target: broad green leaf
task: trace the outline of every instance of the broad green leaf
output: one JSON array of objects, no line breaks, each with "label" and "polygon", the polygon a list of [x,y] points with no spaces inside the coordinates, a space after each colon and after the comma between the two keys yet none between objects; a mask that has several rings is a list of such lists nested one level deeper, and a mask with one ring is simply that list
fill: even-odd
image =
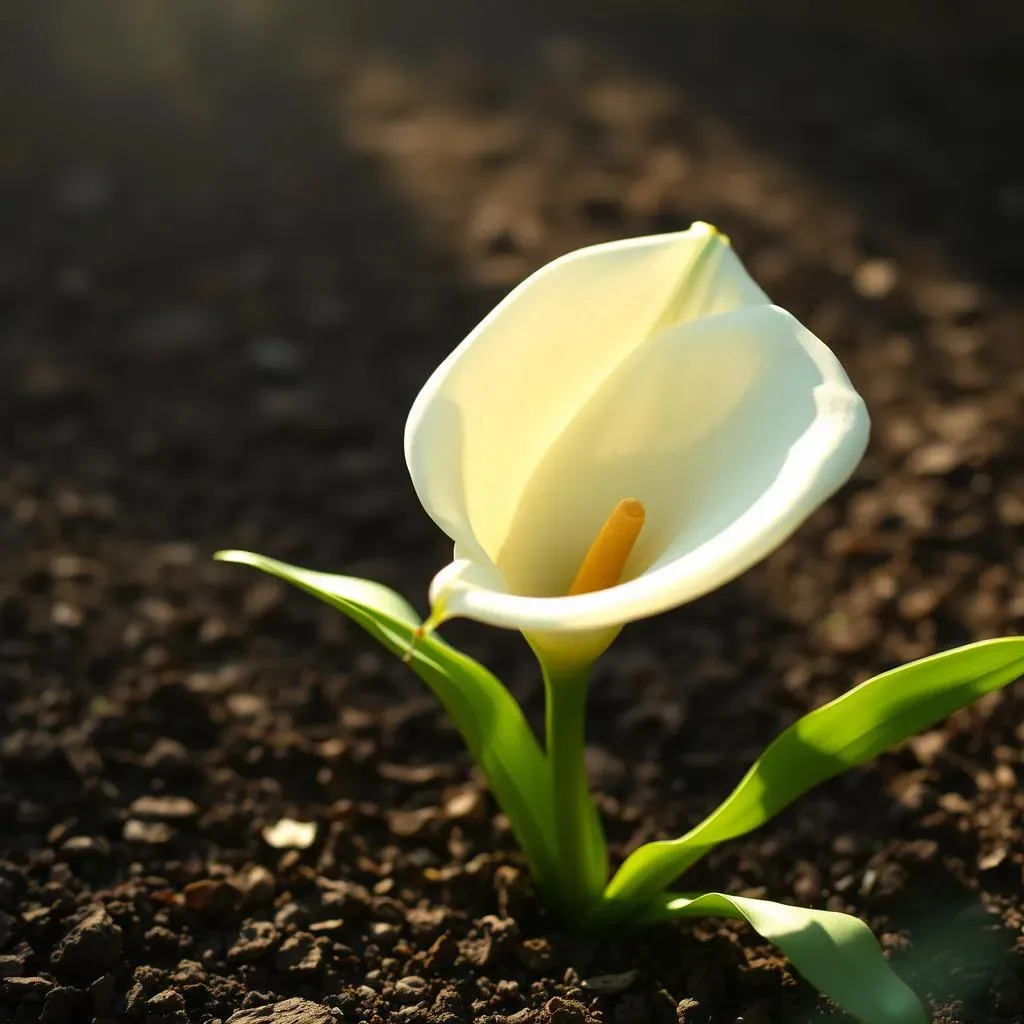
[{"label": "broad green leaf", "polygon": [[919,999],[890,967],[870,929],[857,918],[839,913],[801,908],[762,900],[713,893],[687,895],[662,894],[640,918],[640,923],[653,923],[681,917],[712,916],[746,920],[756,931],[786,955],[798,973],[847,1012],[866,1024],[927,1024],[928,1015]]},{"label": "broad green leaf", "polygon": [[533,873],[542,887],[554,887],[556,874],[554,821],[547,761],[516,700],[488,670],[432,633],[413,639],[421,622],[414,609],[395,592],[373,581],[307,570],[244,551],[221,551],[214,556],[219,560],[253,566],[303,589],[343,612],[391,651],[404,658],[437,697],[459,731],[505,813]]},{"label": "broad green leaf", "polygon": [[727,799],[701,823],[679,839],[648,843],[630,855],[610,882],[596,915],[606,919],[630,914],[630,906],[650,900],[715,846],[758,828],[811,788],[884,752],[982,696],[1019,678],[1024,672],[1024,637],[984,641],[922,659],[876,676],[801,718],[772,742]]}]

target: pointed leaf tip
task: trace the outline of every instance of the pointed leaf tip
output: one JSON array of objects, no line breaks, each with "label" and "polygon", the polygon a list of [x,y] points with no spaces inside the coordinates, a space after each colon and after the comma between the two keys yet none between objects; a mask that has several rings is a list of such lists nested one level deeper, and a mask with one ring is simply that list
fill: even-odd
[{"label": "pointed leaf tip", "polygon": [[643,919],[651,923],[682,917],[712,916],[746,920],[763,937],[780,949],[804,978],[835,1003],[864,1024],[928,1024],[929,1015],[919,998],[893,970],[868,926],[858,918],[846,914],[787,905],[759,899],[712,892],[686,895],[666,893],[651,903]]},{"label": "pointed leaf tip", "polygon": [[553,858],[555,825],[551,803],[548,763],[516,700],[487,669],[430,632],[417,635],[424,626],[414,609],[398,593],[375,581],[308,570],[251,552],[224,549],[215,553],[215,560],[247,565],[275,576],[316,597],[349,617],[389,650],[403,658],[438,698],[464,739],[508,817],[535,875],[555,892]]}]

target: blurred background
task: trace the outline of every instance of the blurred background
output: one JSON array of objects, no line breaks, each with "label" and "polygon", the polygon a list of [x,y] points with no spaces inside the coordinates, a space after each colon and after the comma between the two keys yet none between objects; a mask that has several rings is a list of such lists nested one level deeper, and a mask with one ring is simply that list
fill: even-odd
[{"label": "blurred background", "polygon": [[[9,824],[0,846],[15,863],[9,910],[40,905],[39,885],[65,886],[71,903],[38,927],[18,923],[9,943],[28,942],[37,971],[72,913],[130,877],[161,877],[171,889],[254,862],[283,872],[259,829],[285,812],[327,820],[339,801],[363,801],[366,841],[324,830],[303,863],[329,877],[358,877],[424,843],[459,864],[495,847],[512,857],[500,818],[473,817],[460,853],[445,845],[445,817],[405,836],[388,814],[443,806],[454,784],[481,795],[457,740],[416,683],[325,608],[208,557],[217,547],[247,547],[309,566],[381,579],[424,609],[427,584],[449,549],[414,499],[401,456],[403,417],[425,377],[507,290],[542,263],[581,244],[711,222],[723,229],[764,289],[835,349],[873,412],[873,445],[852,482],[789,543],[749,576],[694,606],[627,630],[605,662],[593,691],[592,768],[617,849],[684,827],[718,800],[780,726],[873,671],[972,639],[1020,631],[1024,616],[1024,72],[1024,14],[1012,1],[525,0],[509,5],[457,0],[152,0],[75,2],[6,0],[0,17],[0,811]],[[1021,796],[1023,698],[1019,688],[990,699],[888,760],[814,796],[772,831],[713,859],[705,882],[859,912],[878,925],[954,1021],[1009,1020],[1024,1007]],[[795,999],[767,960],[743,990],[660,976],[676,1004],[690,998],[730,1020],[759,998],[772,1014]],[[541,699],[527,650],[515,637],[460,625],[451,634],[505,675],[536,717]],[[135,967],[206,950],[203,927],[190,919],[173,927],[193,944],[158,954],[131,930],[113,988],[123,1001]],[[251,990],[293,995],[302,986],[282,967],[217,988],[202,1007],[230,1014]],[[76,835],[98,842],[103,870],[52,874],[37,858]],[[141,795],[185,798],[187,814],[138,810]],[[377,771],[391,762],[456,765],[435,775]],[[494,908],[465,896],[467,927]],[[931,918],[936,891],[952,892],[949,915]],[[208,969],[234,976],[212,938]],[[713,971],[734,939],[700,954]],[[978,931],[950,921],[981,906]],[[163,926],[150,905],[135,931]],[[597,965],[628,969],[634,949]]]}]

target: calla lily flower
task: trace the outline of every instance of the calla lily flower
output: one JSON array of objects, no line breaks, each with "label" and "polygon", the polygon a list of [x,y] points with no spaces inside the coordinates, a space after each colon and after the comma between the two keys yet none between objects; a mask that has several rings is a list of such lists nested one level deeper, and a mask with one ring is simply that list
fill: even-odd
[{"label": "calla lily flower", "polygon": [[[745,270],[724,235],[698,222],[690,230],[598,245],[567,254],[542,268],[513,290],[435,370],[413,404],[406,427],[405,452],[415,491],[429,515],[454,543],[453,561],[434,578],[430,592],[434,623],[459,616],[523,631],[544,662],[567,665],[590,663],[626,623],[687,603],[725,584],[775,549],[848,478],[865,450],[870,422],[864,405],[832,351],[787,312],[773,304]],[[617,556],[612,578],[581,592],[573,584],[610,515],[624,499],[640,507],[642,527]]]}]

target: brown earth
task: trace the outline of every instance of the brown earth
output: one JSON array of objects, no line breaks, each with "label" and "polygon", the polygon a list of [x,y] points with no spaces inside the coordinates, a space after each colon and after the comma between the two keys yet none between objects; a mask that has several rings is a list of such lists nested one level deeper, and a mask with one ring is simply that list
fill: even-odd
[{"label": "brown earth", "polygon": [[[873,446],[852,482],[773,558],[718,594],[623,633],[594,681],[590,735],[594,781],[617,855],[652,836],[678,834],[715,804],[781,726],[875,670],[972,639],[1022,631],[1024,502],[1024,165],[1020,140],[1022,15],[1014,2],[663,3],[264,2],[36,3],[8,2],[0,16],[0,1018],[7,1020],[370,1022],[802,1022],[830,1012],[763,942],[739,927],[709,922],[608,939],[565,933],[533,898],[508,833],[454,733],[414,678],[326,607],[209,555],[227,545],[385,581],[420,605],[448,546],[416,504],[400,456],[403,415],[427,373],[511,284],[550,257],[589,241],[680,227],[697,217],[720,224],[768,291],[834,346],[873,410]],[[902,972],[947,1024],[1007,1024],[1024,1019],[1024,693],[1018,685],[804,800],[765,831],[721,849],[695,870],[692,884],[849,911],[869,920]],[[536,721],[542,698],[526,646],[508,634],[460,625],[450,635],[506,678]],[[305,849],[275,850],[263,830],[285,817],[317,824]]]}]

